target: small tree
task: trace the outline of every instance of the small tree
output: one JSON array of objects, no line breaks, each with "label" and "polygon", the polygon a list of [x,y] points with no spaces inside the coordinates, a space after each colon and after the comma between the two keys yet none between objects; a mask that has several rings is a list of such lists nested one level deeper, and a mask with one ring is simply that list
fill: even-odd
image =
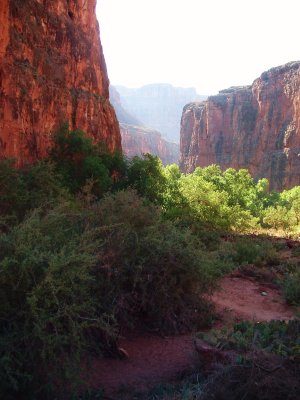
[{"label": "small tree", "polygon": [[156,156],[148,154],[144,154],[142,158],[136,156],[132,158],[129,162],[127,176],[127,185],[130,187],[135,189],[140,196],[144,197],[151,202],[158,205],[162,205],[163,201],[164,193],[166,189],[167,181],[166,177],[164,176],[162,163],[160,159]]}]

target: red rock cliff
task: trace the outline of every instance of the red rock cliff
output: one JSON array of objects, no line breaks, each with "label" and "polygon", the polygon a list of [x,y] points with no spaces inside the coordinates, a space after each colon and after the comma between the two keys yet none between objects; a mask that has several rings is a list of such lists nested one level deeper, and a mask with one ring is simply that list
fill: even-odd
[{"label": "red rock cliff", "polygon": [[179,156],[179,145],[176,143],[168,142],[167,140],[163,139],[160,133],[151,129],[139,126],[120,124],[122,140],[122,145],[124,153],[130,158],[136,155],[139,156],[144,153],[149,153],[159,157],[164,165],[176,163],[178,164]]},{"label": "red rock cliff", "polygon": [[278,190],[300,184],[300,62],[294,62],[264,72],[251,86],[231,88],[220,92],[218,96],[212,96],[202,103],[191,103],[184,107],[181,123],[180,161],[182,170],[186,172],[191,172],[198,166],[202,167],[215,163],[220,165],[223,170],[230,167],[239,168],[248,168],[254,177],[258,178],[265,177],[269,179],[271,189]]},{"label": "red rock cliff", "polygon": [[104,141],[110,150],[121,148],[121,141],[118,123],[113,109],[109,102],[107,71],[100,41],[98,24],[95,12],[96,0],[1,0],[0,5],[0,156],[17,157],[19,164],[33,161],[46,155],[51,142],[51,134],[63,123],[68,121],[71,129],[79,128],[83,130],[96,141]]}]

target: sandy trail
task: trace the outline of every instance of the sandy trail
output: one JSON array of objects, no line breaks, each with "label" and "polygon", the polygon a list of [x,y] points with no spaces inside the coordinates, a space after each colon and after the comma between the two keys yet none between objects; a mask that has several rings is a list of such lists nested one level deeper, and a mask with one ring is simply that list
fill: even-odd
[{"label": "sandy trail", "polygon": [[[199,361],[199,355],[195,349],[192,336],[182,336],[163,338],[155,336],[144,336],[120,341],[120,346],[128,352],[129,358],[124,360],[100,359],[95,361],[88,378],[95,388],[100,387],[105,388],[105,394],[114,399],[126,399],[126,392],[130,392],[145,390],[164,382],[170,382],[175,379],[185,370],[192,367]],[[217,326],[231,323],[243,319],[258,321],[268,321],[273,319],[288,320],[295,317],[293,309],[285,303],[278,289],[269,285],[260,283],[250,278],[232,274],[221,281],[220,289],[213,295],[212,299],[221,318]],[[262,295],[263,291],[267,295]]]},{"label": "sandy trail", "polygon": [[292,319],[295,315],[293,309],[287,305],[280,292],[274,285],[258,282],[252,278],[234,274],[223,278],[221,285],[220,290],[214,293],[212,299],[216,306],[217,310],[221,317],[223,324],[237,320],[246,319],[256,321],[269,321],[273,319],[284,320]]},{"label": "sandy trail", "polygon": [[[92,373],[90,377],[94,387],[105,387],[105,393],[111,396],[122,393],[138,391],[142,391],[161,383],[165,382],[169,382],[179,377],[179,374],[199,361],[193,345],[193,340],[191,336],[181,336],[161,338],[161,337],[146,336],[120,341],[120,347],[125,348],[129,355],[129,358],[124,360],[106,359],[99,359],[94,362]],[[116,399],[123,398],[117,396]]]}]

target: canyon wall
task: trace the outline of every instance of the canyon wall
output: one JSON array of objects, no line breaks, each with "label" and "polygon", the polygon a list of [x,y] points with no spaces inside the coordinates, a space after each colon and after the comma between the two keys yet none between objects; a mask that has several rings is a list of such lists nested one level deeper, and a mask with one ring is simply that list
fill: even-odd
[{"label": "canyon wall", "polygon": [[300,62],[293,62],[264,72],[251,86],[243,87],[235,87],[220,91],[218,95],[209,97],[207,101],[200,103],[189,103],[184,108],[181,122],[180,163],[183,172],[191,172],[198,166],[202,167],[212,164],[219,164],[223,170],[230,167],[237,168],[247,168],[255,178],[268,177],[270,184],[270,189],[279,190],[292,187],[300,184]]},{"label": "canyon wall", "polygon": [[140,156],[144,153],[149,153],[159,157],[164,165],[176,163],[178,164],[179,158],[179,145],[176,143],[168,142],[167,140],[163,139],[160,133],[151,129],[141,126],[137,126],[122,124],[120,124],[122,140],[122,147],[125,155],[130,158],[137,155]]},{"label": "canyon wall", "polygon": [[104,141],[110,151],[121,148],[121,140],[119,128],[115,113],[109,102],[108,80],[105,62],[99,36],[99,28],[95,12],[96,0],[1,0],[0,7],[0,156],[15,157],[20,165],[46,156],[52,141],[52,135],[64,122],[68,122],[71,129],[81,128],[96,142]]},{"label": "canyon wall", "polygon": [[160,132],[164,138],[172,142],[179,143],[180,137],[180,122],[183,106],[189,102],[204,100],[208,96],[199,96],[194,88],[178,88],[168,84],[151,84],[135,89],[131,89],[121,86],[116,86],[117,91],[120,93],[121,101],[125,109],[139,120],[146,126]]},{"label": "canyon wall", "polygon": [[136,156],[140,156],[144,153],[149,153],[158,156],[165,165],[179,162],[179,147],[178,143],[173,143],[166,140],[162,137],[161,133],[150,128],[145,127],[139,120],[125,109],[122,103],[121,98],[117,90],[112,86],[110,86],[110,99],[115,109],[120,126],[122,141],[122,148],[125,155],[130,158]]}]

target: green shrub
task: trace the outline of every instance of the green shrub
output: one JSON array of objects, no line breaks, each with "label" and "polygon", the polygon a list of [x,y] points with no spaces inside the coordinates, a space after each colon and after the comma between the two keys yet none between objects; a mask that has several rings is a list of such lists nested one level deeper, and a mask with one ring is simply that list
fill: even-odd
[{"label": "green shrub", "polygon": [[279,259],[278,254],[275,248],[271,242],[262,238],[251,238],[245,237],[243,238],[239,238],[234,242],[233,249],[233,259],[238,265],[253,264],[260,266],[264,264],[275,265],[279,263]]},{"label": "green shrub", "polygon": [[[84,214],[67,204],[46,213],[36,211],[20,225],[7,234],[0,235],[0,318],[2,322],[0,330],[0,392],[4,398],[13,398],[17,394],[29,398],[35,398],[41,390],[46,394],[48,387],[57,390],[68,374],[75,373],[82,355],[91,349],[100,351],[106,344],[116,339],[115,324],[113,317],[101,310],[92,292],[94,279],[93,270],[97,261],[95,252],[99,244],[94,231],[88,229],[84,221]],[[98,338],[92,332],[99,332]],[[98,339],[103,335],[106,341]]]},{"label": "green shrub", "polygon": [[63,186],[60,176],[55,173],[54,169],[54,165],[48,162],[44,161],[37,162],[36,164],[17,169],[12,160],[0,160],[0,215],[2,220],[2,224],[10,226],[19,222],[24,218],[27,212],[41,206],[48,209],[61,200],[70,198],[68,192]]},{"label": "green shrub", "polygon": [[106,196],[101,202],[92,203],[84,199],[59,205],[51,210],[37,209],[20,224],[0,236],[0,335],[0,396],[9,399],[18,396],[35,399],[42,395],[50,398],[67,387],[72,390],[71,382],[79,383],[79,369],[81,361],[87,359],[90,353],[114,354],[117,349],[118,330],[122,327],[148,326],[163,331],[174,332],[186,330],[193,325],[198,326],[209,321],[211,310],[203,295],[209,292],[214,285],[216,276],[214,260],[208,257],[188,230],[179,230],[170,222],[162,222],[157,207],[146,205],[133,190]]},{"label": "green shrub", "polygon": [[284,279],[283,285],[283,289],[284,295],[288,303],[296,305],[300,305],[300,273],[299,266],[295,271],[288,274],[286,276]]},{"label": "green shrub", "polygon": [[276,207],[271,207],[267,208],[264,212],[263,222],[265,226],[276,229],[290,230],[294,224],[293,218],[292,217],[289,211],[286,207],[279,205],[274,206]]},{"label": "green shrub", "polygon": [[164,201],[164,197],[166,189],[167,180],[163,172],[163,166],[161,160],[156,156],[149,154],[145,154],[141,157],[135,156],[129,161],[127,171],[127,177],[126,186],[136,190],[138,194],[153,203],[158,205],[162,205]]},{"label": "green shrub", "polygon": [[116,152],[112,154],[107,151],[99,144],[93,144],[92,140],[88,137],[80,130],[70,131],[66,123],[53,137],[54,143],[49,153],[50,161],[54,164],[56,172],[61,176],[64,186],[72,193],[76,193],[85,185],[87,181],[92,179],[94,183],[93,187],[93,191],[96,196],[100,197],[115,186],[118,187],[119,181],[126,172],[126,163],[121,153]]},{"label": "green shrub", "polygon": [[201,244],[191,234],[188,230],[179,230],[170,222],[161,220],[159,210],[153,206],[147,206],[132,190],[105,197],[101,202],[91,208],[89,224],[97,226],[101,224],[106,231],[106,241],[98,255],[99,262],[103,264],[110,273],[110,281],[115,288],[114,299],[109,303],[114,305],[115,313],[127,323],[142,319],[146,323],[158,329],[173,330],[181,330],[184,324],[188,325],[192,315],[195,320],[195,309],[198,309],[197,319],[203,322],[201,315],[202,305],[207,303],[200,296],[209,291],[215,283],[214,261],[210,260],[202,250]]}]

